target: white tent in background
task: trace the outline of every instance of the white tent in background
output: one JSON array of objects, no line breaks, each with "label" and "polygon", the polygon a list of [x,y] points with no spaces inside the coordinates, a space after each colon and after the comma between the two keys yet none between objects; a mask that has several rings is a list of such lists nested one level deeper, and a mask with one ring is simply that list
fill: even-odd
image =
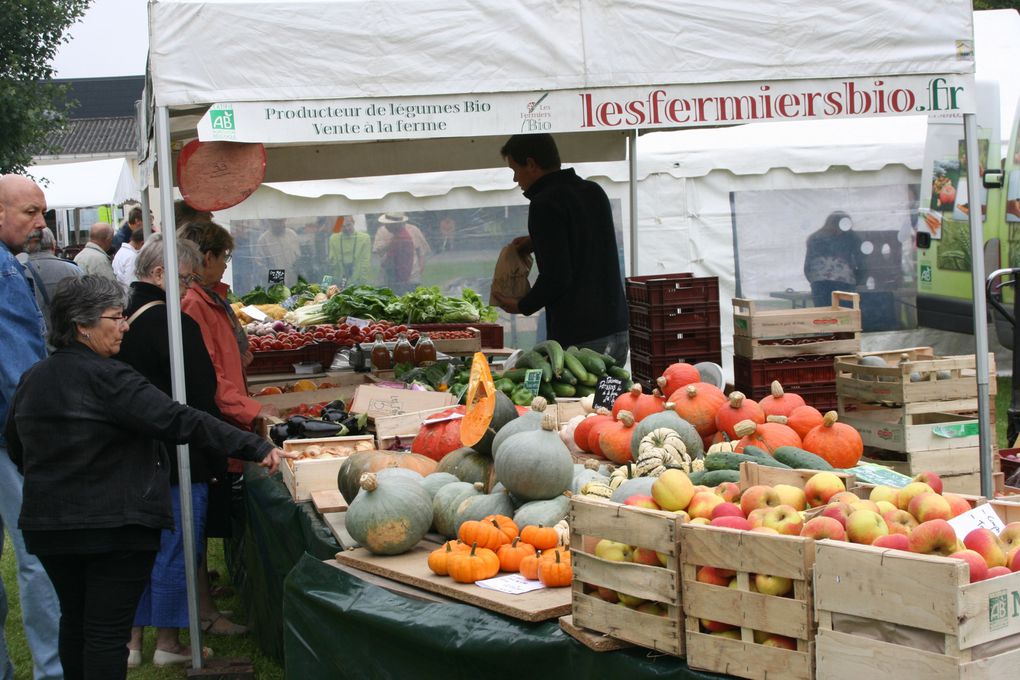
[{"label": "white tent in background", "polygon": [[68,163],[42,164],[29,167],[26,172],[45,188],[48,209],[71,209],[85,207],[120,204],[129,199],[138,200],[139,190],[128,162],[124,157]]}]

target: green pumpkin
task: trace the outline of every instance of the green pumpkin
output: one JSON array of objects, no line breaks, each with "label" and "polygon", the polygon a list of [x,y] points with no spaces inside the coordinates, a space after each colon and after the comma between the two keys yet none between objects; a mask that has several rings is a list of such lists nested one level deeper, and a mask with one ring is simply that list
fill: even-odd
[{"label": "green pumpkin", "polygon": [[490,515],[500,515],[512,517],[514,512],[514,507],[506,491],[488,494],[484,494],[468,497],[462,501],[455,514],[455,534],[459,532],[460,527],[465,521],[480,520]]},{"label": "green pumpkin", "polygon": [[519,433],[510,437],[502,444],[499,457],[495,464],[496,477],[515,498],[523,502],[553,498],[561,494],[570,487],[573,476],[573,462],[571,454],[559,437],[555,427],[555,417],[551,414],[545,414],[541,429]]},{"label": "green pumpkin", "polygon": [[345,500],[349,503],[353,501],[359,490],[362,475],[367,472],[375,472],[388,467],[399,467],[411,469],[422,475],[428,475],[436,470],[436,461],[419,454],[395,451],[379,451],[371,450],[358,452],[349,456],[341,465],[337,477],[338,488]]},{"label": "green pumpkin", "polygon": [[493,481],[493,462],[490,456],[481,453],[471,447],[463,447],[446,454],[439,462],[435,471],[450,473],[462,481],[472,483],[481,483],[486,491],[491,488]]},{"label": "green pumpkin", "polygon": [[421,483],[422,487],[429,493],[430,497],[434,498],[439,489],[448,484],[460,481],[457,477],[452,474],[445,472],[435,472],[422,478]]},{"label": "green pumpkin", "polygon": [[512,420],[503,426],[495,435],[492,445],[493,459],[497,457],[502,443],[511,436],[522,432],[540,429],[547,403],[545,399],[539,396],[532,401],[531,410],[518,418]]},{"label": "green pumpkin", "polygon": [[631,443],[631,452],[634,460],[638,459],[640,442],[648,434],[657,428],[667,428],[676,431],[686,446],[690,459],[703,458],[704,454],[703,440],[693,425],[678,415],[672,408],[671,404],[666,403],[664,411],[647,416],[634,425]]},{"label": "green pumpkin", "polygon": [[476,443],[472,447],[479,453],[491,458],[493,442],[497,433],[506,425],[520,416],[517,409],[511,400],[504,393],[497,391],[495,405],[492,418],[486,433],[481,440]]},{"label": "green pumpkin", "polygon": [[513,516],[514,523],[520,528],[530,525],[554,526],[560,521],[567,517],[570,509],[570,499],[564,494],[551,499],[531,501],[521,506]]},{"label": "green pumpkin", "polygon": [[361,545],[374,554],[383,555],[396,555],[406,552],[415,546],[426,534],[431,524],[432,506],[428,493],[416,482],[403,477],[391,475],[381,479],[374,473],[365,473],[361,481],[361,490],[346,512],[345,525],[348,532]]},{"label": "green pumpkin", "polygon": [[455,482],[442,486],[432,499],[433,519],[433,525],[438,533],[448,538],[456,537],[455,522],[456,513],[462,502],[469,497],[481,494],[480,484],[471,484],[467,482]]},{"label": "green pumpkin", "polygon": [[638,477],[624,481],[614,492],[610,499],[611,501],[621,503],[631,496],[636,494],[643,495],[651,495],[652,486],[657,479],[656,477]]}]

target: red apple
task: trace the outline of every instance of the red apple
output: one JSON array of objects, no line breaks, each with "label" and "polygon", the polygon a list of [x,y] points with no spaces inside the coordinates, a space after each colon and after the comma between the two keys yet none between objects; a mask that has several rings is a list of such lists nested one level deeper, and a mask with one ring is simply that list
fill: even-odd
[{"label": "red apple", "polygon": [[715,519],[724,516],[731,516],[743,518],[745,517],[739,505],[732,502],[727,502],[718,503],[713,509],[710,519]]},{"label": "red apple", "polygon": [[921,522],[937,519],[946,520],[952,518],[952,511],[949,502],[943,497],[933,492],[929,493],[921,493],[914,496],[909,501],[907,511]]},{"label": "red apple", "polygon": [[982,556],[973,550],[966,549],[958,552],[951,553],[948,557],[963,560],[967,562],[969,566],[969,577],[971,583],[981,581],[986,579],[988,575],[988,566]]},{"label": "red apple", "polygon": [[749,516],[752,511],[759,508],[775,507],[781,503],[778,495],[771,487],[764,485],[756,485],[750,487],[742,493],[740,505],[742,511],[745,516]]},{"label": "red apple", "polygon": [[823,508],[821,516],[829,517],[841,523],[845,528],[849,517],[853,512],[853,508],[845,503],[830,503]]},{"label": "red apple", "polygon": [[818,516],[806,521],[799,535],[815,539],[847,540],[844,525],[835,518],[823,516]]},{"label": "red apple", "polygon": [[1020,572],[1020,545],[1008,551],[1006,558],[1006,566],[1013,572]]},{"label": "red apple", "polygon": [[697,569],[696,578],[698,582],[721,586],[729,586],[730,582],[735,578],[736,572],[730,570],[718,568],[710,566],[702,566]]},{"label": "red apple", "polygon": [[845,485],[842,478],[831,472],[819,472],[809,478],[805,484],[804,490],[807,502],[810,507],[816,507],[827,504],[835,494],[845,491]]},{"label": "red apple", "polygon": [[911,514],[904,510],[895,509],[883,514],[883,519],[885,519],[891,533],[907,535],[918,525],[917,519]]},{"label": "red apple", "polygon": [[747,531],[753,528],[748,520],[742,516],[723,515],[710,521],[711,526]]},{"label": "red apple", "polygon": [[967,549],[975,551],[983,557],[988,567],[1006,566],[1006,549],[999,537],[989,529],[983,528],[976,528],[967,534],[964,540],[964,544]]},{"label": "red apple", "polygon": [[640,564],[643,564],[655,566],[660,566],[660,562],[656,551],[647,548],[635,547],[632,554],[632,562]]},{"label": "red apple", "polygon": [[740,496],[740,489],[739,485],[733,482],[722,482],[714,488],[714,492],[718,495],[723,498],[724,501],[732,503],[736,502]]},{"label": "red apple", "polygon": [[777,530],[780,534],[789,535],[799,535],[803,525],[803,519],[799,512],[792,506],[788,505],[779,505],[767,511],[764,517],[763,525]]},{"label": "red apple", "polygon": [[760,643],[764,646],[773,647],[789,650],[796,650],[797,646],[797,641],[793,638],[776,634],[770,634]]},{"label": "red apple", "polygon": [[1009,522],[1000,533],[999,537],[1006,551],[1009,552],[1020,545],[1020,522]]},{"label": "red apple", "polygon": [[889,534],[889,529],[884,520],[878,513],[868,510],[859,510],[852,513],[847,521],[847,534],[850,541],[856,543],[869,545],[880,536]]},{"label": "red apple", "polygon": [[625,499],[622,504],[626,505],[658,510],[661,509],[652,496],[641,494],[634,494]]},{"label": "red apple", "polygon": [[958,541],[952,526],[945,520],[937,519],[921,523],[912,530],[908,538],[909,546],[911,552],[930,554],[935,554],[946,556],[956,551]]},{"label": "red apple", "polygon": [[988,569],[987,578],[988,579],[994,578],[999,576],[1008,575],[1012,573],[1008,567],[1004,566],[996,566]]},{"label": "red apple", "polygon": [[773,488],[779,496],[781,504],[789,505],[800,511],[806,509],[807,505],[806,496],[803,489],[796,486],[785,484],[776,484]]},{"label": "red apple", "polygon": [[952,517],[955,517],[971,510],[972,506],[968,500],[959,495],[950,493],[942,493],[943,497],[948,501],[952,510]]},{"label": "red apple", "polygon": [[693,518],[704,517],[702,518],[711,519],[714,508],[720,504],[725,503],[721,497],[710,491],[696,492],[691,499],[686,509],[687,513]]},{"label": "red apple", "polygon": [[931,471],[925,471],[917,474],[911,481],[927,483],[935,493],[942,494],[943,490],[943,484],[939,475]]},{"label": "red apple", "polygon": [[899,490],[896,499],[896,504],[899,509],[903,510],[907,510],[911,499],[915,496],[924,493],[934,493],[933,489],[925,483],[921,482],[911,482]]},{"label": "red apple", "polygon": [[909,551],[909,540],[906,534],[898,533],[891,533],[886,535],[880,536],[873,541],[871,545],[875,547],[886,548]]}]

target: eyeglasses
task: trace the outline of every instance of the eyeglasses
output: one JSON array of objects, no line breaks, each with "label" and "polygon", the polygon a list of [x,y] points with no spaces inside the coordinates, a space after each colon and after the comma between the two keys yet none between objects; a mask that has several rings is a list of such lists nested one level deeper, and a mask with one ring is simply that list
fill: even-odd
[{"label": "eyeglasses", "polygon": [[117,316],[100,316],[99,319],[105,319],[112,320],[119,323],[122,322],[127,322],[128,317],[122,314]]},{"label": "eyeglasses", "polygon": [[225,252],[224,257],[224,263],[228,263],[231,261],[232,257],[232,253],[228,251],[229,252]]}]

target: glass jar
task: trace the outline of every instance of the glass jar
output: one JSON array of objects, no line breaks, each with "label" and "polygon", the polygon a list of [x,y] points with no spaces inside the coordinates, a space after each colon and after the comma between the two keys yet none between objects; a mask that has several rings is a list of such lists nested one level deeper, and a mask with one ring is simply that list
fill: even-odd
[{"label": "glass jar", "polygon": [[371,359],[372,367],[377,370],[389,370],[392,366],[392,361],[390,353],[385,344],[382,333],[377,333],[375,339],[371,354]]},{"label": "glass jar", "polygon": [[420,366],[426,364],[435,362],[437,359],[437,355],[435,346],[427,333],[422,333],[419,338],[414,351],[415,364]]},{"label": "glass jar", "polygon": [[394,365],[401,364],[415,364],[415,351],[404,333],[400,333],[393,351],[393,361]]}]

